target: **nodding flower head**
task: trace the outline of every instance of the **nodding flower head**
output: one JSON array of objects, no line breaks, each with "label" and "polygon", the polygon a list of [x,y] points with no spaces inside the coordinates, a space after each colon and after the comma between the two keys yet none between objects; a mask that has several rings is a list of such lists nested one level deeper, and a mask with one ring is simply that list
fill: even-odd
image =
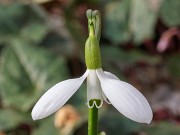
[{"label": "nodding flower head", "polygon": [[81,77],[73,79],[69,79],[58,83],[48,90],[39,100],[34,107],[32,111],[32,116],[33,120],[41,119],[46,117],[50,115],[55,112],[65,104],[73,94],[77,91],[87,77],[87,104],[89,108],[94,107],[99,108],[103,105],[103,101],[105,101],[109,104],[111,104],[122,114],[132,120],[142,123],[150,123],[152,119],[152,111],[150,106],[148,102],[144,96],[134,87],[130,84],[120,80],[114,74],[102,70],[101,56],[99,44],[100,32],[100,15],[97,10],[93,11],[88,9],[87,14],[88,20],[89,36],[86,42],[85,47],[85,57],[87,69],[85,73]]}]

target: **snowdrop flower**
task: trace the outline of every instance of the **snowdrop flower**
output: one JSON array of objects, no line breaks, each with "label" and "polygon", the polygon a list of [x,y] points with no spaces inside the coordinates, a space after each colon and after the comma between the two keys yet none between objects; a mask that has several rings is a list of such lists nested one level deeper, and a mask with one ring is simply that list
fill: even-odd
[{"label": "snowdrop flower", "polygon": [[[117,110],[125,116],[134,121],[142,123],[150,123],[152,119],[152,111],[149,104],[146,99],[136,88],[129,84],[120,80],[116,76],[111,73],[102,70],[101,62],[101,58],[98,38],[95,33],[94,23],[89,18],[89,36],[86,42],[85,49],[85,57],[87,69],[85,73],[81,77],[67,80],[60,82],[48,90],[39,100],[34,107],[32,111],[32,116],[33,120],[41,119],[46,117],[50,115],[55,112],[65,104],[70,98],[79,88],[87,77],[87,104],[89,108],[95,107],[100,108],[102,105],[104,99],[108,103],[113,105]],[[98,105],[96,100],[102,101]]]}]

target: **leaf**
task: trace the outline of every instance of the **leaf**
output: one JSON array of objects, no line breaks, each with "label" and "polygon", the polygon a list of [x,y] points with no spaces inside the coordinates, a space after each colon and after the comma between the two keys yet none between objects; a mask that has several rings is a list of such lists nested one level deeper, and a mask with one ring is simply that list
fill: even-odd
[{"label": "leaf", "polygon": [[37,100],[44,91],[44,90],[48,90],[48,88],[65,78],[67,75],[67,70],[65,64],[65,62],[63,58],[57,58],[39,47],[28,44],[28,42],[16,40],[13,40],[12,45],[5,48],[3,56],[3,61],[4,61],[2,66],[1,78],[2,78],[0,82],[2,91],[3,93],[3,103],[7,105],[8,106],[12,106],[24,111],[28,111]]},{"label": "leaf", "polygon": [[166,63],[171,74],[175,77],[180,78],[180,64],[179,59],[180,61],[180,56],[178,55],[173,55],[169,57],[168,57],[166,61]]},{"label": "leaf", "polygon": [[123,70],[134,66],[135,64],[140,63],[144,63],[152,65],[156,64],[160,62],[160,57],[156,56],[152,56],[145,53],[137,49],[136,49],[132,51],[126,51],[119,48],[115,46],[105,45],[106,46],[102,46],[101,50],[102,54],[102,62],[104,66],[104,70],[105,69],[109,71],[113,71],[114,74],[118,75],[121,79],[123,78],[125,79],[122,72]]},{"label": "leaf", "polygon": [[[15,4],[10,6],[8,5],[1,5],[0,8],[0,18],[1,18],[0,22],[1,32],[0,30],[0,35],[8,34],[9,36],[10,32],[12,34],[16,34],[16,33],[19,29],[21,27],[23,14],[24,14],[23,10],[23,6],[19,4]],[[17,19],[18,17],[18,21]],[[5,11],[7,12],[4,12]]]},{"label": "leaf", "polygon": [[0,131],[14,128],[18,126],[24,119],[21,115],[21,114],[15,111],[8,109],[2,109],[4,110],[0,110]]},{"label": "leaf", "polygon": [[[33,7],[34,6],[16,3],[14,3],[16,4],[4,5],[0,5],[0,29],[1,27],[0,36],[1,37],[0,40],[1,42],[8,41],[13,37],[17,37],[17,35],[19,35],[21,31],[25,33],[21,33],[26,35],[23,36],[30,36],[29,37],[30,39],[33,35],[33,39],[39,39],[43,34],[47,29],[45,26],[44,22],[44,18],[42,16],[41,12],[44,12],[39,9],[38,11]],[[30,32],[34,32],[27,35],[27,31]],[[24,32],[25,30],[26,32]],[[7,12],[4,12],[5,11]]]},{"label": "leaf", "polygon": [[104,63],[105,61],[106,65],[105,63],[106,67],[108,65],[111,63],[107,64],[107,61],[108,62],[119,63],[121,65],[130,65],[134,64],[138,62],[144,62],[150,64],[154,64],[158,63],[160,59],[157,57],[149,55],[139,50],[127,51],[125,51],[119,48],[114,46],[115,47],[111,46],[103,46],[101,52],[102,50],[102,58]]},{"label": "leaf", "polygon": [[105,37],[109,39],[113,44],[117,44],[126,42],[132,39],[136,43],[140,43],[144,41],[146,39],[152,38],[152,37],[154,33],[153,32],[157,18],[157,12],[152,10],[150,7],[150,4],[148,0],[121,0],[123,1],[118,1],[112,2],[106,6],[105,11],[105,21],[104,28],[105,26],[104,33]]},{"label": "leaf", "polygon": [[72,97],[68,102],[69,103],[74,106],[78,109],[80,110],[78,111],[85,111],[83,110],[87,109],[87,104],[86,106],[87,98],[87,87],[85,83],[85,80],[84,83],[82,85],[78,90]]},{"label": "leaf", "polygon": [[129,18],[129,10],[130,0],[124,0],[120,1],[112,2],[109,4],[108,3],[105,9],[105,13],[104,28],[104,33],[105,37],[106,37],[111,40],[114,44],[118,44],[119,43],[128,41],[131,38],[128,24]]},{"label": "leaf", "polygon": [[100,129],[106,132],[107,135],[111,134],[114,135],[126,135],[132,133],[136,131],[140,128],[141,125],[128,119],[129,118],[126,118],[119,113],[119,112],[112,108],[108,108],[107,111],[108,112],[103,113],[103,115],[100,120]]},{"label": "leaf", "polygon": [[180,126],[178,125],[172,124],[174,123],[166,122],[162,122],[158,123],[154,125],[151,127],[143,129],[143,131],[149,135],[179,135],[180,131]]},{"label": "leaf", "polygon": [[150,8],[150,4],[149,0],[131,0],[130,21],[129,19],[129,22],[131,31],[133,34],[133,38],[135,43],[139,43],[145,40],[146,39],[150,39],[153,35],[154,27],[157,19],[157,15],[156,11],[154,11]]},{"label": "leaf", "polygon": [[48,27],[44,24],[42,23],[31,23],[28,25],[20,31],[20,34],[21,38],[29,40],[32,42],[36,43],[37,44],[42,41],[43,37],[44,38],[48,31]]},{"label": "leaf", "polygon": [[41,124],[33,131],[32,135],[60,135],[58,131],[54,126],[54,120],[52,116],[49,117],[43,120],[41,120]]},{"label": "leaf", "polygon": [[160,9],[160,16],[162,20],[166,25],[170,27],[173,26],[179,26],[180,24],[180,4],[179,0],[164,0]]}]

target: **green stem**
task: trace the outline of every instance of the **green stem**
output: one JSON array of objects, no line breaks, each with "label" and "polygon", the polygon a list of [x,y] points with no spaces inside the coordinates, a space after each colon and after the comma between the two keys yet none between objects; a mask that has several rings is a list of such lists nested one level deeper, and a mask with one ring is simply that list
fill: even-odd
[{"label": "green stem", "polygon": [[[98,135],[98,109],[94,104],[93,108],[89,108],[89,112],[87,113],[89,113],[88,118],[88,135]],[[90,106],[94,103],[92,102],[96,102],[97,105],[99,105],[101,101],[99,100],[90,100],[89,102]]]}]

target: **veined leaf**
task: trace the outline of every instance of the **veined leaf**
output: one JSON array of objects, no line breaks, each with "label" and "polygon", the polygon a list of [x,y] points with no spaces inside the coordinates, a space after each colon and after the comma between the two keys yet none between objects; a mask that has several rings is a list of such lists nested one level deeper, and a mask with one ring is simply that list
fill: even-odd
[{"label": "veined leaf", "polygon": [[5,48],[3,56],[3,62],[1,74],[1,81],[0,81],[2,92],[3,90],[3,103],[8,106],[13,106],[24,111],[28,111],[39,97],[40,95],[41,94],[51,86],[65,78],[67,75],[67,71],[64,59],[62,58],[57,58],[44,50],[36,46],[31,45],[24,41],[25,42],[18,40],[13,40],[12,44],[6,48]]},{"label": "veined leaf", "polygon": [[38,128],[37,128],[33,131],[32,135],[60,135],[60,134],[56,128],[54,126],[54,118],[51,116],[43,120],[42,121]]},{"label": "veined leaf", "polygon": [[105,35],[109,40],[115,44],[118,44],[126,42],[132,39],[135,43],[139,43],[143,41],[152,37],[153,35],[153,31],[157,18],[156,13],[157,15],[157,12],[152,10],[149,5],[150,5],[149,1],[147,0],[120,0],[122,1],[118,1],[112,2],[106,6],[105,11],[105,29],[104,31]]},{"label": "veined leaf", "polygon": [[[40,12],[41,8],[37,9],[40,11],[36,11],[34,7],[30,5],[21,4],[19,3],[14,3],[16,4],[6,5],[0,5],[0,29],[1,27],[0,34],[0,42],[8,41],[20,34],[24,37],[22,38],[28,38],[36,41],[37,40],[42,38],[47,30],[47,26],[45,26],[44,22],[44,18],[43,18],[41,13]],[[42,10],[41,12],[43,12]]]},{"label": "veined leaf", "polygon": [[112,2],[106,6],[105,11],[105,16],[104,33],[107,38],[111,40],[114,44],[118,44],[119,43],[128,41],[130,38],[130,33],[128,23],[129,20],[130,0],[124,0],[120,1]]},{"label": "veined leaf", "polygon": [[178,124],[176,125],[172,123],[168,122],[160,122],[162,123],[158,123],[148,128],[143,129],[143,131],[149,135],[178,135],[180,132],[180,126]]},{"label": "veined leaf", "polygon": [[130,18],[129,23],[130,27],[133,37],[133,39],[135,43],[139,43],[146,39],[150,39],[153,35],[154,28],[157,17],[157,12],[152,10],[149,5],[150,5],[149,0],[131,0]]},{"label": "veined leaf", "polygon": [[168,26],[180,26],[180,1],[178,0],[164,0],[160,9],[160,16],[164,23]]},{"label": "veined leaf", "polygon": [[[160,58],[159,57],[151,56],[139,50],[129,51],[124,51],[117,47],[109,46],[104,46],[102,49],[102,54],[103,58],[102,56],[104,62],[108,61],[120,63],[123,65],[124,64],[129,65],[139,62],[145,62],[149,64],[157,64],[155,63],[159,62]],[[108,65],[110,64],[106,64],[104,65]]]},{"label": "veined leaf", "polygon": [[14,128],[20,124],[20,122],[21,122],[25,119],[17,112],[12,110],[4,109],[2,110],[0,110],[0,131]]},{"label": "veined leaf", "polygon": [[168,56],[166,63],[171,74],[175,77],[180,78],[180,61],[179,63],[180,59],[180,56],[178,55],[173,55],[169,57]]},{"label": "veined leaf", "polygon": [[107,111],[108,112],[103,113],[103,115],[100,120],[100,129],[104,131],[107,135],[111,134],[114,135],[127,135],[132,133],[136,131],[138,131],[138,130],[141,126],[140,124],[136,123],[133,121],[132,121],[121,115],[116,110],[112,108],[108,108]]}]

